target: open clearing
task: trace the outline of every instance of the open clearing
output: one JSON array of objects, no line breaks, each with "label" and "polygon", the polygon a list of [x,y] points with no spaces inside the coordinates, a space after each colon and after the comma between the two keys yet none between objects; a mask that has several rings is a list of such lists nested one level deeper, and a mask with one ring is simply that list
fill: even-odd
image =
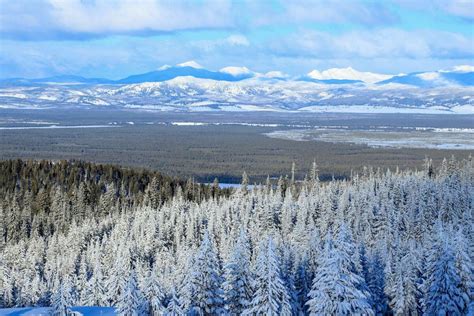
[{"label": "open clearing", "polygon": [[376,129],[361,130],[343,129],[318,128],[314,129],[299,129],[274,131],[266,134],[268,137],[282,139],[298,141],[318,141],[336,143],[345,143],[362,144],[374,148],[388,147],[389,148],[416,148],[439,149],[462,150],[470,150],[474,149],[474,129],[427,128],[416,128],[392,130]]}]

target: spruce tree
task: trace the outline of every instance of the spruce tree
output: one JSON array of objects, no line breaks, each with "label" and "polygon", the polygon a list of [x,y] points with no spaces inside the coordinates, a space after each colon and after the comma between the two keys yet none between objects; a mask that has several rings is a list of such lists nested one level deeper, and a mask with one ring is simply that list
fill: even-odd
[{"label": "spruce tree", "polygon": [[186,315],[181,307],[181,303],[175,291],[173,290],[169,301],[166,309],[165,314],[167,316],[179,316]]},{"label": "spruce tree", "polygon": [[353,314],[364,315],[373,315],[374,313],[369,303],[369,295],[360,289],[360,284],[364,282],[363,278],[355,271],[354,265],[351,254],[349,251],[352,247],[345,228],[341,226],[341,230],[337,239],[333,241],[330,233],[328,234],[325,245],[324,253],[319,266],[318,266],[311,290],[309,294],[309,299],[307,303],[310,315],[349,315]]},{"label": "spruce tree", "polygon": [[150,315],[159,315],[163,314],[165,309],[164,304],[165,295],[161,286],[158,280],[158,272],[155,265],[155,268],[151,270],[144,284],[143,293],[147,301],[148,305],[148,311]]},{"label": "spruce tree", "polygon": [[209,314],[213,315],[222,313],[224,309],[222,285],[223,281],[220,270],[220,266],[219,262],[213,241],[208,232],[206,231],[200,247],[195,257],[190,276],[190,281],[192,288],[192,293],[190,313],[202,315],[203,314]]},{"label": "spruce tree", "polygon": [[280,263],[277,252],[271,237],[269,237],[260,244],[258,257],[256,264],[255,273],[256,277],[255,281],[253,298],[249,306],[242,314],[249,315],[291,315],[291,310],[288,293],[281,275],[280,268]]},{"label": "spruce tree", "polygon": [[250,245],[245,231],[241,229],[240,234],[228,261],[225,266],[225,281],[223,286],[226,308],[228,312],[234,315],[240,315],[245,308],[249,305],[252,295],[252,287],[251,285],[252,277],[250,273]]},{"label": "spruce tree", "polygon": [[100,260],[96,260],[91,277],[87,282],[84,291],[83,297],[84,303],[88,306],[101,306],[105,305],[106,301],[106,290],[104,284],[104,276],[102,272],[102,267],[99,261]]},{"label": "spruce tree", "polygon": [[384,268],[382,260],[379,254],[377,252],[369,262],[369,267],[367,285],[371,294],[371,298],[373,309],[376,315],[383,315],[387,314],[388,310],[388,299],[384,291],[385,285],[385,279]]},{"label": "spruce tree", "polygon": [[73,291],[69,276],[66,276],[60,283],[57,291],[53,294],[51,298],[52,310],[53,315],[58,316],[65,316],[69,314],[69,309],[73,304],[73,295],[72,291]]},{"label": "spruce tree", "polygon": [[128,281],[126,285],[117,302],[116,310],[118,314],[122,316],[140,316],[146,314],[146,309],[144,305],[143,298],[138,286],[135,271],[131,269],[131,273],[129,274]]},{"label": "spruce tree", "polygon": [[435,257],[431,256],[432,261],[429,262],[427,273],[426,291],[424,300],[425,312],[428,315],[462,315],[466,313],[468,308],[467,304],[468,298],[468,293],[463,292],[462,281],[456,269],[456,261],[452,246],[447,239],[447,236],[441,236],[433,245],[434,248],[432,253],[436,255]]}]

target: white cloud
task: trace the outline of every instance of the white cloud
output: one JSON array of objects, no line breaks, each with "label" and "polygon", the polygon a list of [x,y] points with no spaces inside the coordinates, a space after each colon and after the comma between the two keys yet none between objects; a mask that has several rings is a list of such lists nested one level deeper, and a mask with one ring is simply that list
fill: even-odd
[{"label": "white cloud", "polygon": [[440,31],[415,30],[409,31],[391,28],[351,31],[340,34],[334,34],[306,29],[302,29],[283,38],[270,41],[264,45],[275,55],[300,56],[335,59],[340,58],[365,58],[369,59],[378,58],[469,58],[474,56],[474,47],[471,39],[460,34]]},{"label": "white cloud", "polygon": [[230,16],[230,4],[227,0],[213,1],[204,1],[200,3],[180,1],[131,0],[112,1],[108,0],[96,0],[92,2],[86,2],[79,0],[48,0],[53,8],[53,12],[59,23],[67,29],[82,32],[113,32],[150,30],[161,31],[169,31],[193,28],[227,27],[232,20]]},{"label": "white cloud", "polygon": [[0,0],[0,31],[6,32],[31,34],[40,38],[48,32],[54,35],[66,33],[100,35],[147,32],[167,32],[190,29],[217,28],[229,28],[234,26],[234,19],[231,0],[209,0],[195,1],[177,0],[173,1],[163,0],[96,0],[92,1],[74,0]]}]

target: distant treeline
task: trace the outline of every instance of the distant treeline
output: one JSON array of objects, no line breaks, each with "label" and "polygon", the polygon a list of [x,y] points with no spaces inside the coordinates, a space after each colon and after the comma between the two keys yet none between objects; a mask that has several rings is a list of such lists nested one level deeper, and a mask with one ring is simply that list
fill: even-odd
[{"label": "distant treeline", "polygon": [[141,205],[156,208],[178,194],[182,196],[184,200],[198,202],[211,198],[218,198],[223,195],[229,196],[230,189],[220,189],[217,182],[212,185],[197,184],[193,179],[183,180],[163,175],[159,172],[140,169],[133,169],[104,164],[97,164],[79,161],[30,161],[12,160],[0,161],[0,210],[0,220],[3,224],[0,228],[0,237],[5,241],[16,240],[24,236],[28,237],[34,232],[42,236],[49,236],[58,229],[63,230],[67,228],[72,221],[80,222],[84,219],[99,219],[110,214],[128,210]]}]

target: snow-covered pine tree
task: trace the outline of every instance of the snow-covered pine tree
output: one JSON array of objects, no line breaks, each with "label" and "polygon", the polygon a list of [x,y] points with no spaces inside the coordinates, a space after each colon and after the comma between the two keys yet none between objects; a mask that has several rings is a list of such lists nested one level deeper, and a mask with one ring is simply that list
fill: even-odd
[{"label": "snow-covered pine tree", "polygon": [[355,271],[354,265],[351,254],[349,250],[354,247],[349,242],[347,229],[342,225],[337,239],[334,242],[330,233],[327,234],[323,256],[317,269],[311,290],[309,294],[309,299],[307,303],[310,315],[349,315],[353,314],[362,315],[373,315],[374,313],[368,301],[369,297],[367,293],[360,289],[360,284],[364,282],[363,278]]},{"label": "snow-covered pine tree", "polygon": [[73,304],[73,292],[72,285],[70,279],[67,274],[60,282],[58,289],[51,297],[52,313],[55,316],[65,316],[69,314],[69,309]]},{"label": "snow-covered pine tree", "polygon": [[173,290],[164,315],[169,316],[179,316],[186,315],[181,307],[181,303],[176,293],[177,292]]},{"label": "snow-covered pine tree", "polygon": [[135,271],[131,269],[128,279],[127,283],[117,302],[116,308],[117,314],[123,316],[139,316],[147,314],[146,308],[142,294],[138,286]]},{"label": "snow-covered pine tree", "polygon": [[375,253],[369,262],[368,276],[367,285],[371,294],[371,298],[373,309],[376,315],[386,315],[388,312],[388,299],[384,291],[385,285],[385,279],[384,268],[382,260],[379,254]]},{"label": "snow-covered pine tree", "polygon": [[130,262],[130,251],[126,245],[120,244],[118,247],[117,254],[115,258],[115,261],[110,271],[108,271],[108,276],[106,284],[107,291],[107,295],[113,307],[129,282],[130,269],[131,271]]},{"label": "snow-covered pine tree", "polygon": [[399,238],[396,241],[397,252],[387,258],[386,277],[389,278],[386,288],[386,292],[390,298],[390,307],[395,315],[419,314],[420,304],[419,305],[420,295],[420,263],[418,259],[419,253],[416,243],[412,240],[401,242]]},{"label": "snow-covered pine tree", "polygon": [[221,274],[219,259],[216,252],[213,240],[208,231],[206,231],[200,247],[194,259],[189,282],[191,283],[193,289],[189,313],[201,315],[205,314],[210,315],[216,315],[222,313],[224,310],[222,285],[223,281]]},{"label": "snow-covered pine tree", "polygon": [[77,290],[78,294],[78,302],[81,306],[86,304],[86,291],[88,280],[90,276],[89,275],[87,264],[83,256],[81,256],[78,273],[75,286]]},{"label": "snow-covered pine tree", "polygon": [[90,306],[101,306],[105,305],[106,301],[106,292],[104,284],[104,276],[102,272],[102,266],[99,260],[97,259],[94,265],[92,275],[89,280],[88,280],[84,289],[84,294],[81,293],[81,299],[85,305]]},{"label": "snow-covered pine tree", "polygon": [[433,244],[427,271],[424,304],[425,309],[424,312],[427,315],[462,315],[466,314],[468,307],[467,301],[469,300],[468,295],[463,288],[461,279],[456,268],[456,260],[453,249],[453,246],[444,230],[438,232],[439,236]]},{"label": "snow-covered pine tree", "polygon": [[251,286],[252,277],[250,273],[250,245],[245,231],[241,229],[240,234],[235,244],[229,259],[224,267],[225,273],[224,272],[225,279],[223,287],[224,289],[225,304],[228,312],[233,315],[240,315],[245,308],[249,305],[252,297],[252,284]]},{"label": "snow-covered pine tree", "polygon": [[182,268],[178,271],[180,271],[183,277],[179,278],[180,282],[179,287],[177,293],[178,293],[181,305],[180,306],[183,311],[187,311],[191,309],[192,304],[192,300],[194,293],[195,282],[193,278],[194,274],[192,273],[193,269],[195,253],[190,251],[189,250],[187,260],[181,255],[177,255],[178,267],[182,264]]},{"label": "snow-covered pine tree", "polygon": [[309,263],[307,258],[305,257],[298,263],[296,269],[295,274],[296,272],[295,281],[295,289],[298,302],[298,306],[299,306],[303,314],[307,314],[307,305],[305,305],[309,293],[311,289],[311,273],[308,271],[309,267]]},{"label": "snow-covered pine tree", "polygon": [[289,297],[283,279],[281,278],[280,265],[280,261],[275,247],[272,238],[268,236],[267,240],[262,241],[259,247],[259,252],[256,264],[255,271],[256,277],[255,281],[253,298],[248,308],[244,311],[243,315],[291,315],[291,307],[289,301]]},{"label": "snow-covered pine tree", "polygon": [[474,303],[474,263],[469,254],[469,246],[468,239],[464,236],[463,232],[460,228],[457,232],[452,233],[454,236],[454,247],[455,265],[457,273],[461,279],[461,290],[465,297],[466,305]]},{"label": "snow-covered pine tree", "polygon": [[147,301],[148,307],[148,311],[149,315],[161,315],[164,313],[165,309],[164,303],[165,295],[161,286],[158,279],[158,272],[155,264],[155,268],[150,271],[148,276],[144,283],[144,287],[142,291]]}]

